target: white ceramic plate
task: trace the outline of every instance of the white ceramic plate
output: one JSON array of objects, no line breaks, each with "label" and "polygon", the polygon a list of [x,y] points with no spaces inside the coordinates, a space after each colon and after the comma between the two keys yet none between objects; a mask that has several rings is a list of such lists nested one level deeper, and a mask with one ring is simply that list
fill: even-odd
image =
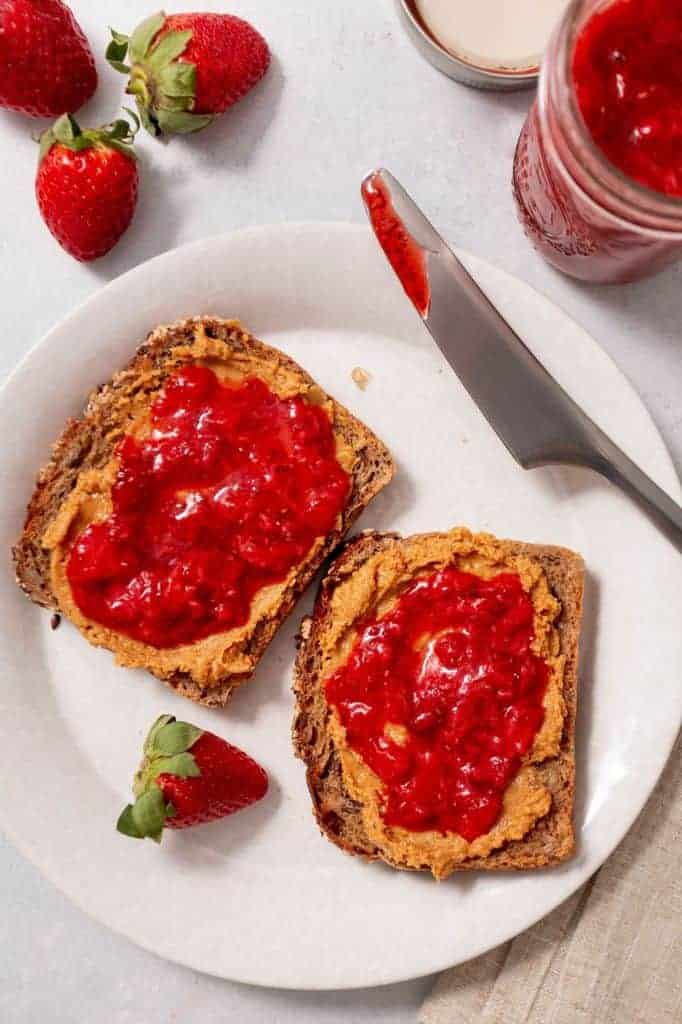
[{"label": "white ceramic plate", "polygon": [[[588,472],[557,470],[522,471],[510,458],[433,346],[365,228],[323,224],[262,228],[194,244],[153,260],[103,289],[49,334],[10,378],[0,399],[1,550],[6,553],[18,532],[36,471],[67,416],[80,412],[85,395],[122,365],[151,327],[192,313],[237,314],[252,331],[291,354],[389,443],[400,465],[397,480],[367,511],[360,525],[412,532],[466,524],[505,536],[567,545],[583,552],[588,568],[578,730],[578,855],[563,868],[522,874],[465,875],[443,883],[351,859],[320,837],[312,819],[302,766],[292,755],[290,682],[295,629],[312,596],[307,594],[273,644],[255,676],[224,712],[211,712],[183,701],[146,674],[114,668],[110,654],[90,648],[67,623],[51,633],[48,614],[31,605],[16,589],[6,554],[0,596],[0,745],[4,762],[0,799],[0,821],[24,853],[79,906],[112,928],[158,954],[216,975],[257,984],[303,988],[353,987],[398,981],[457,964],[510,938],[560,903],[598,867],[632,823],[659,775],[679,724],[682,600],[677,556],[644,517],[622,497]],[[267,800],[220,823],[165,837],[162,847],[125,839],[113,831],[147,727],[161,711],[187,717],[243,746],[263,763],[273,780]],[[465,259],[482,285],[547,366],[595,419],[677,499],[681,490],[661,439],[636,394],[600,348],[559,310],[526,286],[479,260]],[[372,374],[364,393],[350,379],[356,365]]]}]

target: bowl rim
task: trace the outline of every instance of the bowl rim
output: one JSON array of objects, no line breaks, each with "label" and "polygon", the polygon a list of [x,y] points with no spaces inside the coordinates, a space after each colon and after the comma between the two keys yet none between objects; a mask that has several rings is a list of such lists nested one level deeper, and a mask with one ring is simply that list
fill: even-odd
[{"label": "bowl rim", "polygon": [[414,0],[397,0],[397,5],[402,16],[403,25],[411,41],[427,60],[443,73],[464,84],[479,88],[512,90],[526,88],[536,85],[540,69],[540,61],[531,67],[519,69],[486,67],[454,54],[439,43],[425,28],[414,7]]}]

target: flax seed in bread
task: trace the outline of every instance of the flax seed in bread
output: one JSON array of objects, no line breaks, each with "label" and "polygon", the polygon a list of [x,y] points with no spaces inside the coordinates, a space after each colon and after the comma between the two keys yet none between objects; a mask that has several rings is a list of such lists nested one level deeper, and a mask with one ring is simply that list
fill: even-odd
[{"label": "flax seed in bread", "polygon": [[[113,650],[119,665],[145,668],[181,694],[207,706],[224,706],[236,686],[250,677],[269,642],[319,567],[370,501],[390,480],[395,469],[387,447],[364,425],[327,394],[289,356],[253,338],[238,322],[211,317],[198,317],[154,329],[125,368],[91,395],[82,416],[68,422],[38,480],[28,507],[24,529],[14,551],[18,583],[31,599],[70,618],[89,642]],[[305,559],[292,570],[278,588],[269,587],[267,600],[253,600],[251,617],[244,626],[213,635],[194,644],[163,650],[129,639],[85,618],[72,598],[64,567],[70,543],[84,525],[105,516],[115,464],[114,450],[124,434],[144,416],[171,373],[183,365],[196,361],[235,381],[250,376],[260,376],[279,398],[302,394],[309,403],[323,405],[330,417],[339,460],[351,477],[347,501],[333,531],[317,541]]]},{"label": "flax seed in bread", "polygon": [[[460,528],[445,534],[429,534],[403,539],[395,534],[365,533],[349,542],[331,566],[318,592],[314,613],[302,624],[295,674],[296,707],[293,736],[296,753],[305,763],[314,812],[321,831],[344,851],[372,860],[381,860],[396,868],[431,871],[437,879],[463,869],[501,870],[538,868],[560,863],[574,853],[573,803],[575,770],[574,751],[578,648],[584,576],[582,558],[565,548],[506,541]],[[531,751],[505,793],[502,815],[488,834],[469,843],[456,834],[411,831],[384,825],[381,819],[381,782],[349,747],[338,713],[327,701],[325,684],[331,673],[346,660],[357,633],[356,624],[367,615],[384,613],[409,581],[451,564],[487,578],[501,572],[516,572],[534,601],[536,629],[541,631],[551,674],[544,700],[545,718]]]}]

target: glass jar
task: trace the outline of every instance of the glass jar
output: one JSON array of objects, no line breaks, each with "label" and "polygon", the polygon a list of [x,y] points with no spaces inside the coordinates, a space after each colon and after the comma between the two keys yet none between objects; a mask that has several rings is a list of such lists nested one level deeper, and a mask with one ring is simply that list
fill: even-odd
[{"label": "glass jar", "polygon": [[614,283],[632,281],[650,275],[682,257],[682,199],[648,189],[623,175],[594,144],[580,112],[572,80],[572,58],[577,35],[596,9],[605,7],[604,0],[573,0],[553,35],[543,62],[536,101],[531,109],[517,144],[513,173],[513,189],[521,222],[529,239],[544,258],[564,273],[589,282]]}]

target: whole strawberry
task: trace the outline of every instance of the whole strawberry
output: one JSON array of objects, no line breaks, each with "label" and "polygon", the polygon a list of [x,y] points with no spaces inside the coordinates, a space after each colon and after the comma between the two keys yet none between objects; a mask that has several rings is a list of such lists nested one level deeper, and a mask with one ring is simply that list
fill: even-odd
[{"label": "whole strawberry", "polygon": [[105,54],[113,67],[129,76],[127,92],[135,96],[142,122],[152,135],[195,132],[203,128],[247,93],[268,70],[271,54],[266,41],[248,22],[230,14],[195,13],[170,15],[160,12],[141,23],[130,37],[112,31],[113,38]]},{"label": "whole strawberry", "polygon": [[261,799],[267,791],[268,781],[265,771],[245,753],[215,735],[165,714],[154,723],[144,743],[144,757],[133,783],[135,803],[126,807],[117,821],[117,831],[135,838],[149,837],[160,843],[163,828],[181,829],[222,818]]},{"label": "whole strawberry", "polygon": [[93,55],[85,36],[69,8],[60,0],[0,0],[0,106],[35,116],[52,117],[78,110],[93,94],[97,86],[97,76]]},{"label": "whole strawberry", "polygon": [[64,115],[41,136],[40,160],[36,180],[36,196],[42,216],[48,228],[63,248],[79,261],[90,261],[104,255],[115,245],[130,224],[136,207],[138,188],[138,168],[132,145],[136,129],[122,119],[102,128],[82,130],[71,115]]}]

